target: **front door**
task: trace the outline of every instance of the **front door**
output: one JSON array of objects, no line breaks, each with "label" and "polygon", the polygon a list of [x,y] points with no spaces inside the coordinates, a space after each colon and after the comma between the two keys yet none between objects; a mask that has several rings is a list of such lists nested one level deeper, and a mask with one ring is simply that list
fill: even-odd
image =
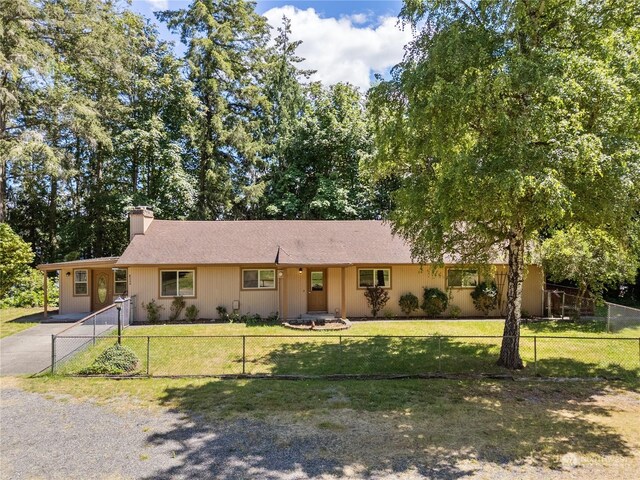
[{"label": "front door", "polygon": [[310,312],[326,312],[327,310],[326,270],[310,268],[308,271],[308,299],[307,310]]},{"label": "front door", "polygon": [[102,309],[113,303],[113,297],[111,277],[113,273],[111,269],[101,269],[99,270],[93,270],[92,277],[92,311],[97,311]]}]

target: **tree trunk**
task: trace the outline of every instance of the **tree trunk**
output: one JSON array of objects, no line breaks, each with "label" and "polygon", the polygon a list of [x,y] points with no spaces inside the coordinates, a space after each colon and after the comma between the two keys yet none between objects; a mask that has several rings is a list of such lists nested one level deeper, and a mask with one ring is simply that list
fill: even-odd
[{"label": "tree trunk", "polygon": [[4,158],[0,160],[0,223],[6,222],[6,173],[7,163]]},{"label": "tree trunk", "polygon": [[525,244],[523,231],[521,230],[517,232],[514,232],[509,241],[508,252],[508,279],[507,302],[507,312],[500,355],[498,365],[511,369],[519,369],[523,368],[523,363],[519,353],[519,345],[521,314],[522,292],[524,269],[524,264]]}]

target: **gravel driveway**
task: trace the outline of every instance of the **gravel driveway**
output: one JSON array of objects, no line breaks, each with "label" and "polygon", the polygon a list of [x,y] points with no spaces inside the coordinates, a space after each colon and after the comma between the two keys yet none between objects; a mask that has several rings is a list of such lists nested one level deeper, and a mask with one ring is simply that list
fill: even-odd
[{"label": "gravel driveway", "polygon": [[369,418],[359,418],[355,411],[351,417],[362,426],[344,431],[330,431],[311,428],[303,422],[247,420],[209,422],[165,410],[149,411],[136,407],[125,411],[61,397],[53,398],[23,391],[6,383],[0,390],[0,447],[0,479],[129,479],[311,479],[363,478],[370,479],[401,479],[518,478],[537,479],[630,478],[639,466],[637,456],[607,465],[576,466],[570,456],[554,469],[523,464],[491,463],[471,458],[465,453],[430,458],[423,451],[409,450],[393,457],[371,453],[370,444],[390,441],[388,434],[377,428]]}]

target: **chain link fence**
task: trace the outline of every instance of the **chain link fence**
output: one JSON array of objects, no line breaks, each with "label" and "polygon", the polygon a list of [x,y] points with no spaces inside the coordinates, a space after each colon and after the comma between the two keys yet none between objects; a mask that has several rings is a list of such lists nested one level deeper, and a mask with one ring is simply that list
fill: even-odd
[{"label": "chain link fence", "polygon": [[131,307],[132,298],[126,298],[122,300],[120,312],[115,303],[97,312],[90,314],[52,337],[52,369],[57,364],[69,360],[88,347],[97,347],[103,338],[111,333],[118,325],[118,318],[120,318],[122,328],[128,327],[132,322],[133,309]]},{"label": "chain link fence", "polygon": [[[277,377],[298,376],[306,377],[425,375],[465,375],[472,374],[571,377],[638,378],[640,370],[640,337],[619,338],[544,336],[520,336],[520,352],[526,368],[513,373],[496,365],[503,336],[408,336],[300,335],[188,336],[146,336],[124,335],[121,343],[135,352],[140,362],[135,374],[153,376],[195,376],[260,375]],[[92,345],[72,356],[54,357],[52,370],[61,374],[76,374],[88,366],[103,351],[118,340],[111,332],[105,336],[58,335],[54,340],[54,350],[62,350],[64,345]]]}]

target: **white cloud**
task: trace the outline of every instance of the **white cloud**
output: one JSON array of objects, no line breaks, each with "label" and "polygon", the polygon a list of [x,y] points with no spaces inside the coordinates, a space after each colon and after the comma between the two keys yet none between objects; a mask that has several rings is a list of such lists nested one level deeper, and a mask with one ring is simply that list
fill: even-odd
[{"label": "white cloud", "polygon": [[155,10],[167,10],[168,8],[168,0],[141,0],[149,4]]},{"label": "white cloud", "polygon": [[340,82],[348,82],[365,90],[370,87],[370,73],[382,73],[402,60],[404,51],[403,47],[412,39],[411,28],[402,29],[395,17],[380,17],[376,26],[357,26],[368,19],[368,14],[352,15],[338,19],[334,18],[323,18],[312,8],[301,10],[288,5],[271,9],[264,14],[271,26],[275,28],[281,25],[282,16],[286,15],[291,21],[292,39],[304,41],[298,49],[298,54],[306,59],[302,64],[302,68],[318,70],[311,80],[319,80],[327,84],[334,84]]}]

